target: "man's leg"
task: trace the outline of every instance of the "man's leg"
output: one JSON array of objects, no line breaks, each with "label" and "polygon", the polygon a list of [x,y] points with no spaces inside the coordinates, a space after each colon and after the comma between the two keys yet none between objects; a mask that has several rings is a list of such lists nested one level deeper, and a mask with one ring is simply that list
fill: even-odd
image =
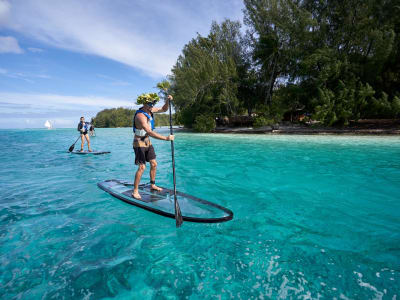
[{"label": "man's leg", "polygon": [[81,147],[80,151],[83,151],[84,143],[85,139],[83,134],[81,134]]},{"label": "man's leg", "polygon": [[88,151],[91,152],[92,152],[92,150],[90,146],[90,141],[89,134],[86,134],[85,137],[87,141],[88,145]]},{"label": "man's leg", "polygon": [[141,197],[139,193],[138,189],[140,182],[141,178],[146,167],[146,165],[144,164],[139,164],[138,170],[137,171],[135,175],[134,185],[134,189],[132,194],[133,198],[137,199],[141,199]]},{"label": "man's leg", "polygon": [[159,187],[154,184],[155,182],[156,175],[157,163],[155,159],[151,159],[153,160],[150,160],[151,169],[150,170],[150,179],[152,183],[151,185],[151,189],[158,191],[162,191],[162,188]]}]

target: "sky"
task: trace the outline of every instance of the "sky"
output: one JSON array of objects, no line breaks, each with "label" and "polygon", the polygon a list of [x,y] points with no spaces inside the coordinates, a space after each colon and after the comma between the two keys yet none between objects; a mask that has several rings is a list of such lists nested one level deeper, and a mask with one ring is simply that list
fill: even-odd
[{"label": "sky", "polygon": [[82,115],[88,120],[104,108],[124,107],[136,109],[135,100],[138,95],[145,92],[156,92],[155,85],[169,74],[184,46],[199,33],[205,37],[209,32],[212,21],[222,22],[226,18],[236,21],[243,21],[243,0],[70,0],[0,0],[0,128],[44,128],[45,120],[50,120],[55,128],[75,127]]}]

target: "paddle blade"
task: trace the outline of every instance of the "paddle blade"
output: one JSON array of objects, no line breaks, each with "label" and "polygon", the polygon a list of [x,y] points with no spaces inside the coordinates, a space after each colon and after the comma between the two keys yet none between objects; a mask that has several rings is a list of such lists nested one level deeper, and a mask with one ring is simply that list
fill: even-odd
[{"label": "paddle blade", "polygon": [[70,152],[72,152],[74,149],[74,147],[76,143],[80,137],[78,137],[74,143],[70,146],[69,151]]},{"label": "paddle blade", "polygon": [[177,202],[177,198],[175,194],[175,212],[176,226],[177,228],[181,226],[183,222],[183,220],[181,212],[178,201]]}]

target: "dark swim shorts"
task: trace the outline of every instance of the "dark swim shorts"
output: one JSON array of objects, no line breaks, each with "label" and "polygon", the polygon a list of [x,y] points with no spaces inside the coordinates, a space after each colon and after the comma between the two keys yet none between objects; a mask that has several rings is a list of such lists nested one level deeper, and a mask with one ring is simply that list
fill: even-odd
[{"label": "dark swim shorts", "polygon": [[156,155],[154,149],[148,136],[144,137],[140,137],[136,136],[135,135],[133,143],[133,147],[135,154],[135,164],[137,165],[141,164],[145,164],[151,160],[155,159]]}]

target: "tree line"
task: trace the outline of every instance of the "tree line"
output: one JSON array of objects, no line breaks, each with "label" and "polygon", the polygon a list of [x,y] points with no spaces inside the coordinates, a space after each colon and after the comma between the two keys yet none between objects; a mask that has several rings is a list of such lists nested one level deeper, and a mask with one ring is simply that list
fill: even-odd
[{"label": "tree line", "polygon": [[349,0],[345,1],[327,0],[244,0],[244,20],[247,30],[243,34],[240,21],[226,20],[219,24],[214,22],[207,36],[198,35],[185,45],[169,77],[178,120],[185,125],[203,131],[212,131],[216,125],[215,120],[248,115],[257,127],[278,122],[290,115],[300,111],[308,118],[329,126],[348,125],[350,121],[368,118],[398,118],[400,113],[400,17],[400,5],[398,0]]},{"label": "tree line", "polygon": [[[132,127],[133,123],[133,117],[136,111],[135,109],[124,108],[120,107],[120,108],[105,109],[97,113],[93,119],[93,123],[95,127],[100,128],[105,128],[128,127]],[[163,126],[169,126],[169,114],[164,114],[160,113],[154,115],[155,125],[156,127]],[[173,120],[173,126],[175,123]],[[173,119],[174,121],[174,114]]]}]

